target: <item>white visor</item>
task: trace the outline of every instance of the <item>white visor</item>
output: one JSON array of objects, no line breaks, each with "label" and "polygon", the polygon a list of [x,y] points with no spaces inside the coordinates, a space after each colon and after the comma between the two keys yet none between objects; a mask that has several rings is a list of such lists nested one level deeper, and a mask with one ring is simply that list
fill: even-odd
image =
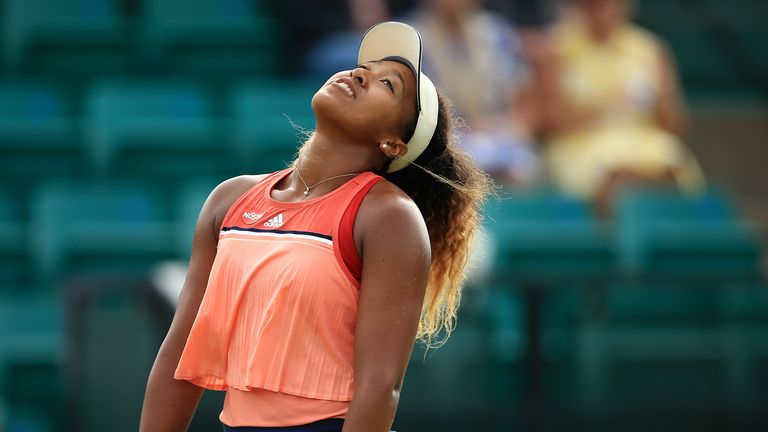
[{"label": "white visor", "polygon": [[425,149],[431,140],[436,127],[438,114],[438,101],[437,92],[431,80],[421,72],[422,60],[422,41],[419,32],[413,27],[405,23],[389,21],[378,24],[370,28],[364,35],[360,45],[358,56],[358,65],[371,61],[390,60],[398,61],[409,66],[415,75],[417,83],[417,98],[418,120],[413,134],[407,144],[408,149],[406,154],[394,160],[390,165],[388,172],[395,172],[405,167],[415,160]]}]

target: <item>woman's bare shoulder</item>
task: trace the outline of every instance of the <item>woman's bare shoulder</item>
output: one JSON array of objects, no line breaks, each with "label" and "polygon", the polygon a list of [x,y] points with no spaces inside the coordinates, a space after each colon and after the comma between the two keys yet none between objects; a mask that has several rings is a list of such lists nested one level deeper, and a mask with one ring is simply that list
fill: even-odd
[{"label": "woman's bare shoulder", "polygon": [[214,226],[219,227],[226,213],[236,200],[251,188],[266,178],[268,174],[260,174],[256,175],[241,175],[227,179],[218,184],[210,193],[206,201],[205,206],[209,208],[215,220]]},{"label": "woman's bare shoulder", "polygon": [[361,225],[361,234],[395,226],[401,229],[408,229],[418,231],[426,231],[426,225],[422,215],[416,203],[400,187],[383,178],[373,186],[361,203],[355,223]]}]

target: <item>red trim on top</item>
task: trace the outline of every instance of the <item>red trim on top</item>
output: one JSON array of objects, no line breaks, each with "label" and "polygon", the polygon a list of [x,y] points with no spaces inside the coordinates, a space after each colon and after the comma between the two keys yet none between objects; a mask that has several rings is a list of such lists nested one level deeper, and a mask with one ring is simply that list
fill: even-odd
[{"label": "red trim on top", "polygon": [[359,190],[350,202],[341,219],[338,232],[338,247],[343,261],[347,268],[357,281],[361,280],[362,266],[361,260],[354,241],[353,229],[357,213],[364,198],[367,193],[382,177],[378,176],[373,178]]}]

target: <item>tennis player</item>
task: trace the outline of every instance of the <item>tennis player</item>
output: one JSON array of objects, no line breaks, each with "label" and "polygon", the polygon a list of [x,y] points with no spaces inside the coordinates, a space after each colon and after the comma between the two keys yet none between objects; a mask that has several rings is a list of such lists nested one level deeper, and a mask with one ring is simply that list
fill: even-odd
[{"label": "tennis player", "polygon": [[224,181],[209,194],[196,223],[190,266],[171,327],[161,347],[148,380],[141,421],[141,432],[185,431],[205,389],[227,391],[220,419],[225,431],[387,432],[393,423],[407,364],[416,339],[432,345],[447,337],[454,324],[469,251],[479,220],[479,209],[491,186],[487,177],[455,143],[449,105],[421,70],[422,42],[418,31],[403,23],[387,22],[372,27],[361,40],[357,68],[336,73],[316,93],[311,101],[317,128],[302,146],[292,167],[264,175],[244,175]]}]

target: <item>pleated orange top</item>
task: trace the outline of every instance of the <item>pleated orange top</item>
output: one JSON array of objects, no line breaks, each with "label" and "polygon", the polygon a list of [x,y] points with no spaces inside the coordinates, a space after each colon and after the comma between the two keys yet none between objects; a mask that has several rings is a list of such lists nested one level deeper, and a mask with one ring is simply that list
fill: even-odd
[{"label": "pleated orange top", "polygon": [[[344,263],[337,240],[341,221],[349,204],[361,190],[370,188],[380,176],[370,172],[361,173],[334,190],[320,197],[301,202],[280,202],[271,197],[272,187],[294,169],[290,168],[270,174],[235,201],[222,222],[217,249],[206,291],[173,377],[213,390],[234,390],[226,396],[228,401],[245,401],[244,392],[262,393],[264,402],[282,394],[285,401],[303,400],[295,397],[322,400],[317,406],[342,417],[342,405],[330,402],[350,402],[353,395],[353,345],[360,284]],[[238,423],[249,421],[240,412],[226,415],[226,403],[224,416]],[[277,426],[280,421],[273,419],[267,426]],[[287,419],[283,425],[294,424],[296,419]]]}]

